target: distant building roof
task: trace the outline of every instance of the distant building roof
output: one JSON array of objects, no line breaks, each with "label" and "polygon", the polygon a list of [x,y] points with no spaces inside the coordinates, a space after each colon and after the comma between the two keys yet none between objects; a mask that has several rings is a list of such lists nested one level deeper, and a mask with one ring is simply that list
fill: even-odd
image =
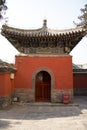
[{"label": "distant building roof", "polygon": [[76,74],[86,74],[87,76],[87,69],[73,69],[73,73]]},{"label": "distant building roof", "polygon": [[77,65],[73,64],[73,73],[78,74],[87,74],[87,69],[83,69]]},{"label": "distant building roof", "polygon": [[74,64],[73,65],[73,69],[80,69],[80,67],[78,65]]},{"label": "distant building roof", "polygon": [[0,61],[0,72],[15,72],[16,70],[15,66],[12,64],[10,64],[1,60]]}]

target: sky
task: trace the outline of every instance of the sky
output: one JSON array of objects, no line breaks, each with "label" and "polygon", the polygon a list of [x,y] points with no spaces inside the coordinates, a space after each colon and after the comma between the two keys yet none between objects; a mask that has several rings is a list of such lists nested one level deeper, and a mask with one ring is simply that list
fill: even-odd
[{"label": "sky", "polygon": [[[73,22],[74,21],[79,23],[78,16],[82,14],[81,13],[80,9],[83,8],[84,8],[84,6],[87,2],[87,0],[7,0],[7,3],[8,9],[6,12],[5,18],[6,17],[8,17],[8,21],[6,24],[10,26],[19,28],[28,29],[34,29],[41,28],[43,24],[43,20],[46,19],[47,19],[47,24],[48,28],[55,29],[67,29],[74,28],[75,26]],[[2,59],[8,62],[13,62],[15,61],[14,58],[16,54],[18,54],[17,50],[7,41],[4,37],[0,36],[0,59]],[[71,54],[73,57],[73,63],[78,64],[83,64],[87,63],[87,38],[83,38],[81,42],[75,47],[71,53]],[[3,21],[1,21],[0,26],[5,22]]]}]

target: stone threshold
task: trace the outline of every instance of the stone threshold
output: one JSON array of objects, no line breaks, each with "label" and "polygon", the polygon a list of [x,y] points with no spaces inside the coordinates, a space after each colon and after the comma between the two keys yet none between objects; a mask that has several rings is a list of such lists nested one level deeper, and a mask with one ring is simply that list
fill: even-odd
[{"label": "stone threshold", "polygon": [[79,104],[75,103],[66,103],[68,104],[61,103],[57,103],[43,102],[37,102],[31,103],[17,102],[12,102],[13,105],[22,105],[35,106],[79,106]]}]

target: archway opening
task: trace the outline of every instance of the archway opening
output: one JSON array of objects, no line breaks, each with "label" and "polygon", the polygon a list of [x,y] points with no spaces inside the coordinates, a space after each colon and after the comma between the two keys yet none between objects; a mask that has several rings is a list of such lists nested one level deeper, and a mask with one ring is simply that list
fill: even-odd
[{"label": "archway opening", "polygon": [[49,73],[45,71],[41,71],[38,73],[37,74],[35,78],[35,101],[38,102],[50,102],[51,100],[51,77]]}]

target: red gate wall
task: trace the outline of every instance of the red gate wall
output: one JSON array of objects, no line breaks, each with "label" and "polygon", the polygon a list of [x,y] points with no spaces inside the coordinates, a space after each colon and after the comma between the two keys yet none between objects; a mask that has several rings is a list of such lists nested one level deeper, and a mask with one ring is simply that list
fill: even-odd
[{"label": "red gate wall", "polygon": [[87,88],[87,74],[74,74],[73,78],[74,82],[74,88]]},{"label": "red gate wall", "polygon": [[82,96],[87,95],[87,74],[85,73],[80,74],[82,73],[77,74],[77,73],[73,75],[73,79],[74,93],[76,95],[84,95]]},{"label": "red gate wall", "polygon": [[73,89],[73,82],[72,65],[72,57],[70,56],[16,56],[16,61],[15,65],[17,69],[17,71],[15,79],[15,88],[32,88],[32,77],[34,73],[38,70],[42,68],[45,68],[51,71],[54,76],[55,84],[54,88],[57,89]]}]

